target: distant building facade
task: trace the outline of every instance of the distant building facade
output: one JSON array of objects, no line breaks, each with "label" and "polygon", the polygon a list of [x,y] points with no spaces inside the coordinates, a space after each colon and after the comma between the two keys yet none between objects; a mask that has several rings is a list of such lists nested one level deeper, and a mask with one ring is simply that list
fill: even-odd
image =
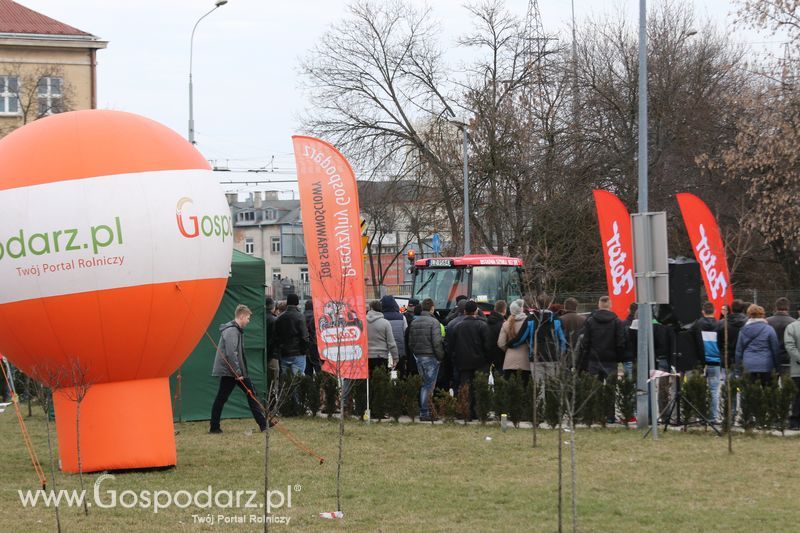
[{"label": "distant building facade", "polygon": [[96,58],[97,51],[106,47],[108,43],[95,36],[46,16],[10,0],[0,0],[0,136],[4,136],[18,127],[44,116],[65,111],[96,108],[97,98]]}]

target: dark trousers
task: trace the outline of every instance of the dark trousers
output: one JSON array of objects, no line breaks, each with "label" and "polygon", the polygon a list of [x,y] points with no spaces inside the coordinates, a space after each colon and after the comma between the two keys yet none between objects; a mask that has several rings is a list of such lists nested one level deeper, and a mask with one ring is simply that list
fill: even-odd
[{"label": "dark trousers", "polygon": [[259,427],[263,431],[266,426],[266,419],[261,406],[247,393],[248,388],[255,397],[256,392],[249,378],[244,378],[240,381],[233,377],[228,376],[220,377],[220,386],[212,407],[210,426],[211,430],[216,430],[220,429],[220,420],[223,408],[233,390],[237,386],[240,388],[247,398],[251,412]]},{"label": "dark trousers", "polygon": [[521,370],[503,370],[503,378],[509,381],[514,374],[518,375],[521,381],[523,388],[526,388],[531,377],[531,371]]},{"label": "dark trousers", "polygon": [[792,409],[792,413],[790,419],[790,425],[800,425],[800,377],[791,377],[794,383],[798,390],[793,403]]},{"label": "dark trousers", "polygon": [[768,372],[753,372],[746,375],[750,383],[754,383],[759,382],[763,387],[767,387],[771,385],[772,381],[772,374]]}]

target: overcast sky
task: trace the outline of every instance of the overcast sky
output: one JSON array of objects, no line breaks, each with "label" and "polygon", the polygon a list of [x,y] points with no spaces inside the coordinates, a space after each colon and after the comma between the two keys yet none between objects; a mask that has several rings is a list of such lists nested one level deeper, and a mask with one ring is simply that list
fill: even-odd
[{"label": "overcast sky", "polygon": [[[292,173],[294,165],[290,137],[299,130],[299,117],[307,103],[299,88],[298,61],[331,24],[341,19],[346,2],[338,0],[231,0],[200,23],[195,36],[193,69],[196,139],[198,148],[207,158],[232,167],[257,168],[267,164],[274,155],[274,168]],[[109,41],[108,49],[98,52],[98,107],[134,112],[162,122],[186,137],[188,126],[188,89],[189,43],[192,26],[214,4],[213,0],[18,0],[23,5]],[[427,2],[442,25],[442,46],[449,49],[468,23],[463,0],[432,0]],[[577,20],[624,11],[634,26],[638,19],[638,0],[574,0]],[[539,0],[545,32],[567,31],[571,17],[570,0]],[[693,0],[698,18],[708,18],[723,28],[730,24],[735,6],[732,0]],[[756,44],[778,38],[739,31],[740,41]],[[507,7],[524,17],[528,0],[506,0]],[[290,179],[292,174],[275,173],[261,178]],[[259,189],[286,189],[288,185],[260,185]]]}]

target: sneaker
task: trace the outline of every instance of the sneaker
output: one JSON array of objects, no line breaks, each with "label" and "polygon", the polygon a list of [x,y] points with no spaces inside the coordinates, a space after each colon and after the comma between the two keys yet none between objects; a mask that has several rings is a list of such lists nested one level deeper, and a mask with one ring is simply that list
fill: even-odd
[{"label": "sneaker", "polygon": [[210,434],[221,434],[224,432],[220,429],[222,428],[211,428],[209,431]]},{"label": "sneaker", "polygon": [[421,416],[417,419],[421,422],[432,422],[437,420],[436,417],[430,416]]},{"label": "sneaker", "polygon": [[631,417],[630,417],[628,421],[630,423],[637,423],[637,417],[635,416]]}]

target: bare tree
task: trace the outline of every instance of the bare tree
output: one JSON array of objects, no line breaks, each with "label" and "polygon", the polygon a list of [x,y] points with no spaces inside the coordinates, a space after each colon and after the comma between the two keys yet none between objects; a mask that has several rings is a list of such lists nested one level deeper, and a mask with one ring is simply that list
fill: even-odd
[{"label": "bare tree", "polygon": [[[35,366],[32,371],[33,383],[32,392],[43,411],[45,418],[46,431],[53,493],[58,492],[57,486],[55,460],[50,425],[50,416],[52,412],[52,389],[60,387],[63,382],[64,370],[60,369],[54,370],[49,367],[39,366]],[[57,498],[54,507],[58,532],[61,533],[60,510],[59,500]]]},{"label": "bare tree", "polygon": [[443,118],[451,108],[448,98],[446,72],[436,40],[437,29],[429,10],[419,10],[402,0],[377,1],[363,0],[350,4],[346,18],[332,27],[314,48],[302,65],[313,109],[305,121],[308,130],[330,141],[370,175],[390,174],[399,176],[412,174],[421,166],[432,179],[432,184],[441,194],[440,199],[453,236],[460,234],[454,182],[458,167],[440,151],[443,137],[452,148],[458,144],[456,132]]},{"label": "bare tree", "polygon": [[[269,499],[270,489],[270,439],[272,428],[279,423],[276,418],[280,411],[291,395],[296,393],[298,382],[297,375],[293,374],[287,376],[283,376],[280,380],[274,380],[269,383],[267,397],[267,404],[261,406],[265,414],[267,425],[263,432],[265,443],[264,482],[264,507],[265,511],[264,520],[264,532],[269,530],[269,519],[271,508]],[[252,391],[248,393],[255,399]]]},{"label": "bare tree", "polygon": [[[77,463],[81,490],[84,490],[83,470],[82,463],[80,429],[81,431],[80,419],[81,405],[93,384],[88,365],[82,362],[78,356],[70,356],[68,359],[68,366],[65,372],[63,382],[63,386],[59,389],[66,397],[70,401],[76,403],[76,445]],[[84,498],[84,513],[88,517],[88,505]]]}]

